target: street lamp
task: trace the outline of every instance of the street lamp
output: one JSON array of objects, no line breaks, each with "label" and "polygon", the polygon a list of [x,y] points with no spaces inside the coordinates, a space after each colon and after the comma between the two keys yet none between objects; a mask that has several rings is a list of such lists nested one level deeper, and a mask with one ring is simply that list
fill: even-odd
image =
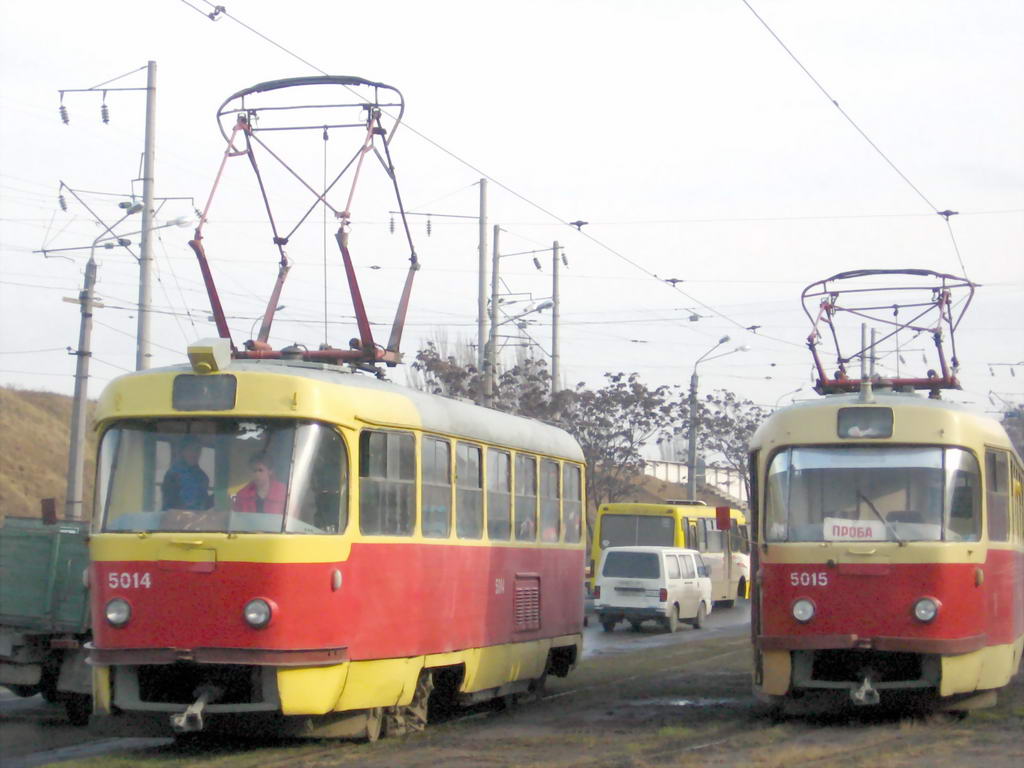
[{"label": "street lamp", "polygon": [[774,410],[777,410],[782,399],[788,396],[793,395],[801,391],[802,391],[803,387],[799,387],[792,391],[784,393],[778,397],[774,406]]},{"label": "street lamp", "polygon": [[87,392],[90,356],[90,340],[92,321],[93,293],[96,271],[94,251],[100,240],[128,217],[142,210],[141,203],[125,208],[125,214],[114,224],[107,227],[92,243],[89,260],[86,266],[86,277],[84,289],[79,296],[82,320],[80,326],[79,346],[75,353],[77,359],[70,431],[66,494],[65,499],[66,517],[70,519],[82,519],[82,492],[84,472],[84,453]]},{"label": "street lamp", "polygon": [[730,336],[726,335],[719,339],[717,343],[709,349],[695,361],[690,381],[689,404],[689,425],[687,495],[689,500],[696,501],[696,456],[697,436],[699,428],[699,417],[697,401],[698,379],[697,368],[700,363],[706,360],[715,359],[738,352],[748,351],[745,345],[717,355],[711,356],[714,351],[724,344],[730,341]]}]

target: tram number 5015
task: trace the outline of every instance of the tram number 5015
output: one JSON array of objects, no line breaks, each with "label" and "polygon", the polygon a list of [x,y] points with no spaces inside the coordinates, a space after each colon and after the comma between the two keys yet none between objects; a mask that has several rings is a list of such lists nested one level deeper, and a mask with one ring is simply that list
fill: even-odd
[{"label": "tram number 5015", "polygon": [[122,572],[110,572],[107,576],[108,588],[114,589],[151,588],[151,578],[149,572],[138,573]]},{"label": "tram number 5015", "polygon": [[827,572],[804,572],[798,573],[794,572],[790,574],[791,586],[798,587],[818,586],[823,587],[828,586],[829,580]]}]

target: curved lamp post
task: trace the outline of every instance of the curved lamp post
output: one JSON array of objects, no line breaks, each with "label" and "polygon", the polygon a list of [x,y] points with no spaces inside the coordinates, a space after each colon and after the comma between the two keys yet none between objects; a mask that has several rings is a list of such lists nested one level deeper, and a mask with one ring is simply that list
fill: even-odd
[{"label": "curved lamp post", "polygon": [[739,352],[747,351],[748,347],[741,346],[734,349],[717,355],[711,356],[714,351],[724,344],[730,341],[730,336],[725,335],[694,362],[690,383],[689,400],[689,425],[687,489],[688,500],[696,501],[696,459],[697,437],[700,425],[699,411],[697,402],[698,380],[697,366],[705,360],[715,359]]}]

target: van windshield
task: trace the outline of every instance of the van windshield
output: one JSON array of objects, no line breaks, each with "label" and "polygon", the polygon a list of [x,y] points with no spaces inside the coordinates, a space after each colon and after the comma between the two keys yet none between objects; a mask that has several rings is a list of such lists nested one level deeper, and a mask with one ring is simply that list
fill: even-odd
[{"label": "van windshield", "polygon": [[659,556],[654,552],[607,552],[602,572],[602,576],[647,579],[658,579],[660,575]]}]

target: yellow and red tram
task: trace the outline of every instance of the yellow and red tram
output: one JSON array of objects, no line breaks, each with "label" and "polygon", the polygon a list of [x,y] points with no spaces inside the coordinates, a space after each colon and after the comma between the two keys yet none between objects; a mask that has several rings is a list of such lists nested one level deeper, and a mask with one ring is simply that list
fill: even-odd
[{"label": "yellow and red tram", "polygon": [[929,704],[960,711],[989,704],[1020,667],[1024,637],[1024,465],[998,422],[963,407],[906,391],[875,389],[866,381],[859,392],[833,394],[777,411],[760,426],[750,443],[755,531],[752,630],[755,658],[754,689],[762,700],[776,704],[827,693],[857,704],[874,704],[916,693]]},{"label": "yellow and red tram", "polygon": [[230,360],[223,339],[189,349],[193,364],[126,375],[109,384],[100,400],[95,420],[100,436],[96,512],[90,546],[95,720],[117,725],[118,732],[191,731],[226,726],[252,732],[258,720],[283,732],[370,738],[424,726],[428,701],[446,694],[458,704],[537,691],[548,674],[567,675],[580,657],[582,638],[584,467],[580,446],[565,432],[544,424],[389,384],[340,366],[291,360]]}]

